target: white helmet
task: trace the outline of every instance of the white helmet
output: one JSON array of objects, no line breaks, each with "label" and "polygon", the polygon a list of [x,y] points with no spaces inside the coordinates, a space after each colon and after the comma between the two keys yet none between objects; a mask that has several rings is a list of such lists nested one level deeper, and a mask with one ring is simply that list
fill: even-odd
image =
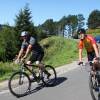
[{"label": "white helmet", "polygon": [[28,33],[27,31],[23,31],[22,33],[21,31],[21,36],[25,36],[29,34]]}]

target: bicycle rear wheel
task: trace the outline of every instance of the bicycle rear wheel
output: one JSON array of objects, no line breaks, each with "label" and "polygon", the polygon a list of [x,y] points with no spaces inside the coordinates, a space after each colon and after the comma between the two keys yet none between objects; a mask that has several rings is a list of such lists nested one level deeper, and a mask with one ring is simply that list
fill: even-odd
[{"label": "bicycle rear wheel", "polygon": [[42,74],[43,76],[42,80],[45,85],[47,86],[51,86],[55,85],[57,77],[56,72],[54,68],[55,67],[49,66],[51,65],[47,65],[46,64],[45,69]]},{"label": "bicycle rear wheel", "polygon": [[92,97],[93,100],[98,100],[98,94],[95,90],[94,88],[94,84],[95,84],[93,80],[93,76],[91,75],[89,75],[89,83],[90,93]]},{"label": "bicycle rear wheel", "polygon": [[20,97],[25,96],[30,89],[31,85],[30,79],[28,75],[24,72],[16,72],[13,74],[12,75],[9,80],[8,86],[11,93],[15,96]]}]

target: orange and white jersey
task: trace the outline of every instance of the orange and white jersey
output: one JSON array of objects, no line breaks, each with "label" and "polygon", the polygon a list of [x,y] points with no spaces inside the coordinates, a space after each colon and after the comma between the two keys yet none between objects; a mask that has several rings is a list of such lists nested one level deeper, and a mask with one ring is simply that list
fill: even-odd
[{"label": "orange and white jersey", "polygon": [[96,44],[96,42],[94,38],[90,35],[87,35],[84,40],[80,40],[79,43],[78,47],[80,48],[78,49],[82,49],[84,46],[86,48],[87,52],[90,52],[94,51],[93,46],[93,44]]}]

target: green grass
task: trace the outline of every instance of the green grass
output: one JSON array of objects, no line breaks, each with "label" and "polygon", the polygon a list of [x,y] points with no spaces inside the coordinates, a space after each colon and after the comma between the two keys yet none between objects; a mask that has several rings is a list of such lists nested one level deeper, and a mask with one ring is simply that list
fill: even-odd
[{"label": "green grass", "polygon": [[[45,64],[49,64],[55,67],[56,67],[70,63],[75,60],[78,59],[78,53],[77,40],[69,39],[67,39],[62,37],[52,36],[54,37],[50,37],[45,39],[40,42],[40,44],[44,47],[45,53],[45,55],[43,61]],[[5,63],[1,62],[0,63],[0,81],[2,81],[8,79],[9,79],[9,78],[14,71],[18,70],[18,66],[15,65],[15,64],[8,62]]]},{"label": "green grass", "polygon": [[78,54],[77,41],[72,39],[67,39],[62,37],[58,37],[54,36],[55,37],[52,37],[45,39],[41,41],[41,44],[46,47],[45,50],[46,56],[45,54],[44,61],[47,65],[48,64],[52,65],[56,67],[62,65],[70,63],[74,60],[76,60],[78,58]]},{"label": "green grass", "polygon": [[7,63],[0,62],[0,81],[2,81],[8,79],[9,77],[12,73],[13,72],[17,70],[18,70],[18,66],[17,66],[14,64],[9,62],[5,62]]}]

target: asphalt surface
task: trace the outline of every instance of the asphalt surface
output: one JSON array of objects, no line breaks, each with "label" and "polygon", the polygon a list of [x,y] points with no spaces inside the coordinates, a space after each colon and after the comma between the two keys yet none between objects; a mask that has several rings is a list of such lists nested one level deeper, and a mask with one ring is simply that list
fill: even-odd
[{"label": "asphalt surface", "polygon": [[58,76],[56,85],[53,87],[44,87],[41,85],[36,84],[32,84],[31,90],[28,95],[25,96],[20,98],[17,98],[11,94],[7,88],[3,90],[1,88],[0,95],[0,100],[20,100],[18,99],[23,100],[35,100],[33,99],[38,100],[92,100],[89,89],[88,81],[88,77],[89,73],[83,68],[79,67],[76,63],[75,61],[74,63],[67,65],[66,65],[61,68],[56,69],[57,71]]}]

